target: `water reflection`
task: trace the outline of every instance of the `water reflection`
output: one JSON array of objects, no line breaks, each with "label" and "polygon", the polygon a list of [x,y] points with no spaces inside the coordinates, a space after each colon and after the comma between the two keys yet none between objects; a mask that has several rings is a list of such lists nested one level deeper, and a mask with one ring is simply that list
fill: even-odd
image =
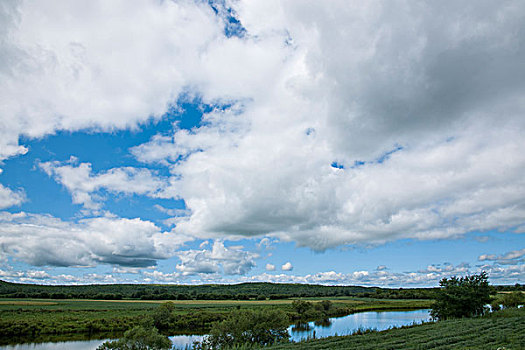
[{"label": "water reflection", "polygon": [[177,335],[179,336],[175,336],[169,337],[173,344],[173,349],[182,350],[191,347],[194,342],[199,342],[203,340],[205,336],[203,335]]},{"label": "water reflection", "polygon": [[357,313],[342,317],[328,319],[326,324],[322,321],[310,322],[306,325],[302,323],[299,328],[295,325],[289,327],[289,332],[293,341],[298,341],[309,338],[321,338],[336,335],[346,335],[351,334],[359,329],[371,329],[384,330],[393,327],[397,327],[426,321],[430,321],[429,310],[424,308],[424,310],[406,311],[367,312]]},{"label": "water reflection", "polygon": [[87,341],[71,341],[61,342],[51,343],[53,342],[45,343],[31,343],[14,345],[4,346],[0,346],[0,350],[94,350],[101,344],[106,340],[89,340]]},{"label": "water reflection", "polygon": [[321,327],[326,328],[331,326],[332,324],[331,320],[328,318],[324,319],[322,319],[320,320],[314,321],[314,325],[317,327]]},{"label": "water reflection", "polygon": [[[31,343],[12,345],[4,346],[0,346],[0,350],[96,350],[99,345],[108,340],[107,338],[102,340],[74,341],[39,343]],[[173,344],[173,350],[183,350],[188,348],[188,345],[191,349],[192,344],[197,341],[202,341],[204,337],[203,335],[178,335],[169,337]]]},{"label": "water reflection", "polygon": [[293,333],[302,332],[306,332],[310,330],[310,324],[307,322],[297,322],[292,326],[291,327],[291,332]]},{"label": "water reflection", "polygon": [[[359,329],[373,329],[382,330],[397,326],[409,325],[413,323],[420,323],[424,321],[430,321],[429,310],[406,311],[366,312],[353,314],[342,317],[320,320],[313,322],[305,322],[294,324],[288,328],[292,341],[298,341],[308,338],[321,338],[336,335],[345,335],[350,334]],[[5,346],[0,346],[0,350],[94,350],[106,340],[87,340],[85,341],[75,341],[22,344]],[[173,349],[185,349],[192,346],[195,341],[201,341],[206,336],[200,335],[178,335],[170,337],[174,345]]]}]

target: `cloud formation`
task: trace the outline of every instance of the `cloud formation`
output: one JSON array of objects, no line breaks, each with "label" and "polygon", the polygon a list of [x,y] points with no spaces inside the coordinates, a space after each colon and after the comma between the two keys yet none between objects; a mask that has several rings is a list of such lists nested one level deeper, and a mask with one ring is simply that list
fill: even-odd
[{"label": "cloud formation", "polygon": [[95,210],[101,208],[101,196],[95,194],[102,189],[115,193],[146,195],[152,197],[159,197],[162,189],[165,185],[165,181],[149,169],[128,167],[114,168],[108,170],[94,175],[90,163],[78,163],[78,159],[71,157],[70,161],[63,163],[55,161],[49,162],[39,163],[40,168],[62,185],[71,193],[74,204],[82,204],[86,209]]},{"label": "cloud formation", "polygon": [[171,1],[155,2],[134,0],[115,2],[108,6],[104,1],[96,1],[85,4],[57,1],[45,4],[13,1],[4,2],[1,11],[2,28],[0,78],[3,82],[0,95],[2,110],[0,136],[0,159],[27,152],[27,148],[18,144],[18,136],[39,137],[61,130],[91,129],[109,131],[118,128],[136,127],[137,123],[161,116],[187,86],[199,83],[199,62],[208,45],[223,36],[223,22],[206,3],[189,1]]},{"label": "cloud formation", "polygon": [[275,265],[269,263],[265,265],[267,266],[265,267],[266,271],[275,271],[276,268]]},{"label": "cloud formation", "polygon": [[243,277],[241,281],[260,282],[287,283],[299,283],[333,285],[355,285],[370,286],[393,287],[437,287],[441,278],[448,278],[451,276],[461,276],[487,271],[492,284],[507,284],[520,279],[525,275],[525,265],[521,264],[508,265],[508,266],[485,265],[478,267],[472,267],[467,264],[458,264],[458,265],[444,264],[440,265],[430,265],[424,269],[416,271],[396,272],[385,269],[372,271],[365,270],[346,273],[331,271],[321,272],[305,275],[275,274],[263,273],[258,275]]},{"label": "cloud formation", "polygon": [[[184,0],[159,2],[117,1],[109,5],[94,1],[85,6],[61,0],[47,5],[37,2],[8,2],[3,6],[0,78],[3,82],[1,94],[0,160],[26,152],[18,136],[39,137],[62,130],[110,131],[117,128],[135,128],[150,118],[157,119],[183,95],[196,96],[204,103],[213,107],[193,130],[174,129],[130,150],[144,164],[157,163],[169,167],[171,177],[163,184],[148,169],[116,168],[94,175],[88,164],[43,163],[41,167],[71,191],[74,202],[95,210],[101,205],[93,195],[98,189],[186,200],[188,217],[173,219],[175,235],[221,239],[268,235],[320,250],[347,244],[381,243],[403,238],[424,239],[454,238],[470,231],[503,230],[525,233],[525,118],[525,21],[525,5],[519,2],[494,3],[490,1],[417,3],[401,1],[383,2],[313,1],[293,2],[260,0],[228,2],[244,29],[242,37],[225,34],[225,20],[205,2]],[[238,269],[212,259],[213,251],[192,251],[181,255],[181,273],[215,272],[220,267],[235,274],[250,270],[247,266]]]},{"label": "cloud formation", "polygon": [[525,263],[525,247],[524,249],[507,252],[507,253],[503,255],[487,254],[482,255],[478,257],[478,261],[493,261],[499,264],[505,265]]},{"label": "cloud formation", "polygon": [[[238,92],[241,108],[215,110],[203,116],[204,124],[189,131],[176,129],[171,136],[156,136],[148,143],[132,149],[133,154],[141,161],[168,164],[174,177],[166,191],[184,198],[192,214],[184,221],[179,221],[176,230],[205,238],[237,236],[249,237],[268,234],[318,250],[345,244],[381,242],[404,238],[428,239],[453,238],[470,231],[513,230],[520,232],[525,216],[525,183],[521,174],[525,171],[523,105],[524,80],[519,78],[524,70],[525,55],[522,51],[524,6],[509,3],[504,6],[468,4],[456,5],[396,3],[351,3],[334,1],[328,6],[313,2],[307,6],[291,3],[253,1],[233,4],[249,35],[244,44],[258,46],[278,40],[289,42],[273,53],[282,59],[281,65],[259,61],[260,69],[272,70],[259,84],[273,88]],[[235,90],[234,83],[224,83],[223,91]],[[273,21],[261,21],[265,13],[272,13]],[[248,91],[252,93],[250,101],[242,100]],[[203,98],[215,96],[204,89]]]},{"label": "cloud formation", "polygon": [[2,209],[22,204],[25,200],[25,195],[23,191],[13,191],[10,189],[0,184],[0,209]]},{"label": "cloud formation", "polygon": [[48,215],[30,214],[22,212],[14,214],[0,211],[0,258],[11,257],[18,259],[34,266],[94,266],[100,264],[105,264],[135,267],[145,267],[155,265],[157,259],[165,259],[174,256],[176,249],[190,239],[170,232],[162,232],[154,223],[138,219],[128,219],[109,216],[78,220],[78,223],[66,222]]},{"label": "cloud formation", "polygon": [[226,275],[243,275],[250,271],[256,264],[254,260],[260,256],[258,254],[242,250],[242,247],[225,247],[223,241],[217,240],[213,243],[211,250],[204,249],[200,250],[191,250],[179,251],[177,254],[181,261],[180,263],[176,265],[176,270],[185,276],[199,274],[211,274],[222,273]]},{"label": "cloud formation", "polygon": [[289,271],[293,270],[293,265],[289,262],[287,262],[281,266],[281,269],[284,271]]}]

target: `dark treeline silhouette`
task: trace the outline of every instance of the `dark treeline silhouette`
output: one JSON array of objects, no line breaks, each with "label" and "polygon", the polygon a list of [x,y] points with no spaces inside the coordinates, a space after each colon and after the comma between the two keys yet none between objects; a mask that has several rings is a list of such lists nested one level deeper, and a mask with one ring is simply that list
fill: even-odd
[{"label": "dark treeline silhouette", "polygon": [[[254,283],[246,283],[226,285],[222,284],[192,285],[160,285],[138,284],[104,284],[82,285],[43,285],[11,283],[0,280],[0,298],[31,298],[54,299],[86,299],[109,300],[131,299],[144,300],[269,300],[303,297],[327,297],[350,296],[380,299],[431,299],[435,297],[436,288],[387,288],[352,286],[331,286],[300,284]],[[493,292],[502,291],[524,290],[524,286],[518,284],[511,286],[491,286]]]},{"label": "dark treeline silhouette", "polygon": [[372,287],[350,286],[329,286],[301,284],[251,283],[246,283],[227,285],[218,284],[198,285],[160,285],[138,284],[109,284],[77,285],[47,285],[23,284],[0,281],[0,298],[31,298],[54,299],[88,299],[111,300],[127,299],[150,300],[269,300],[303,297],[327,297],[350,296],[385,299],[433,299],[434,288],[404,288],[395,289]]}]

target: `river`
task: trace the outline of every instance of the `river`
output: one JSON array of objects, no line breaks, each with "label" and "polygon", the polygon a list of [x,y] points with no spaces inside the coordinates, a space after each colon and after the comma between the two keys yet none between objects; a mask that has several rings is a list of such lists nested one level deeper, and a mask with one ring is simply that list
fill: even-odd
[{"label": "river", "polygon": [[[361,312],[341,317],[331,318],[303,324],[290,326],[288,330],[291,336],[290,340],[297,341],[311,337],[321,338],[336,335],[345,335],[350,334],[359,329],[371,329],[384,330],[392,327],[396,327],[418,323],[430,320],[429,312],[428,308],[423,310],[405,311]],[[90,340],[88,341],[76,341],[56,342],[23,344],[4,346],[0,346],[0,350],[94,350],[106,340]],[[203,335],[179,335],[170,337],[174,345],[174,349],[182,349],[196,341],[202,340]]]}]

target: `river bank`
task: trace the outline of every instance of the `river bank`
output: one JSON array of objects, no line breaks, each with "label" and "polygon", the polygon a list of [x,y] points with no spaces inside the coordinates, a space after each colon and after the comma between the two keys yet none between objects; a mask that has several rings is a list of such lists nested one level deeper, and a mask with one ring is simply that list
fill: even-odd
[{"label": "river bank", "polygon": [[[288,329],[291,341],[299,341],[302,339],[312,338],[316,333],[318,337],[323,337],[332,336],[338,334],[350,334],[359,329],[376,329],[381,330],[393,327],[429,321],[429,309],[424,310],[406,311],[361,312],[341,317],[330,318],[307,323],[307,329],[298,329],[296,325],[291,325]],[[20,344],[4,346],[0,346],[0,350],[68,350],[73,349],[94,350],[105,340],[86,340],[84,341],[74,341]],[[174,345],[173,349],[185,349],[190,348],[195,341],[201,341],[204,336],[194,335],[171,336],[170,338]]]},{"label": "river bank", "polygon": [[402,349],[407,350],[416,349],[420,350],[425,349],[445,350],[462,349],[525,349],[525,308],[504,310],[492,313],[482,317],[472,318],[454,319],[412,326],[408,326],[377,332],[371,332],[356,335],[331,337],[300,342],[277,345],[265,348],[269,350],[320,349],[350,349],[371,350]]},{"label": "river bank", "polygon": [[[66,340],[83,340],[113,338],[121,336],[123,332],[150,319],[162,301],[156,303],[133,301],[69,300],[46,300],[44,305],[42,300],[1,299],[0,304],[0,345],[27,343],[53,342]],[[190,301],[173,302],[176,321],[166,334],[206,334],[212,322],[222,320],[233,310],[247,308],[251,309],[274,308],[281,309],[290,315],[291,321],[297,317],[292,307],[292,300],[240,301]],[[430,308],[431,300],[393,300],[362,298],[334,298],[329,299],[334,306],[326,315],[327,317],[342,316],[361,311],[403,310]],[[304,298],[310,302],[315,303],[321,300],[314,298]],[[304,321],[313,321],[319,317],[312,315]]]}]

